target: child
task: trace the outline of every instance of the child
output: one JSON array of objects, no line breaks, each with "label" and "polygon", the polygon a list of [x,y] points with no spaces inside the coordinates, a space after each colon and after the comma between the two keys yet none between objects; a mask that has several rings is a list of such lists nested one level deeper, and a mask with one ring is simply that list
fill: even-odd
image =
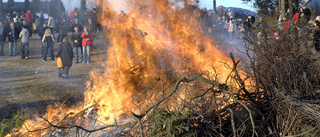
[{"label": "child", "polygon": [[[92,46],[93,36],[89,31],[88,33],[87,27],[84,27],[84,31],[81,36],[82,40],[83,56],[83,62],[81,63],[90,63],[90,47]],[[87,56],[87,61],[86,59]]]}]

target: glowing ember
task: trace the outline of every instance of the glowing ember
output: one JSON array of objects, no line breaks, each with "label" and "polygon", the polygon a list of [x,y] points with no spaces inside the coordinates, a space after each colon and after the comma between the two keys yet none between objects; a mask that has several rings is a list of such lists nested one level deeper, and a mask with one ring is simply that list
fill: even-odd
[{"label": "glowing ember", "polygon": [[[139,114],[139,109],[143,111],[151,101],[157,99],[162,94],[162,83],[172,83],[179,77],[186,76],[189,72],[196,73],[204,73],[209,74],[208,77],[215,75],[215,72],[219,72],[219,78],[224,81],[228,76],[230,70],[226,69],[223,63],[231,64],[231,60],[211,44],[216,42],[209,36],[205,35],[198,20],[199,16],[196,10],[191,9],[195,6],[190,5],[192,1],[185,0],[181,6],[165,0],[137,0],[128,3],[126,15],[116,13],[118,7],[112,7],[112,5],[119,5],[115,1],[109,2],[104,0],[103,5],[105,9],[99,20],[106,28],[108,39],[110,43],[108,51],[108,59],[103,63],[105,68],[104,75],[96,71],[90,72],[91,80],[87,82],[87,87],[83,104],[71,108],[67,108],[61,103],[47,107],[47,113],[43,117],[54,124],[62,126],[67,123],[62,122],[64,119],[76,119],[77,115],[87,108],[97,104],[96,111],[98,120],[107,124],[113,122],[113,118],[119,118],[122,116],[127,116],[131,110]],[[49,127],[48,123],[40,118],[33,120],[28,120],[20,131],[10,136],[20,136],[28,131],[44,129],[40,131],[28,133],[27,136],[34,136],[45,135],[48,130],[44,128]],[[74,120],[73,122],[80,125],[81,124]]]}]

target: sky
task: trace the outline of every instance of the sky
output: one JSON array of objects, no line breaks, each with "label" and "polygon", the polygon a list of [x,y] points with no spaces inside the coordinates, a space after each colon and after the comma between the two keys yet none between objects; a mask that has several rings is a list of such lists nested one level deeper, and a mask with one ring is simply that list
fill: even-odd
[{"label": "sky", "polygon": [[[243,0],[216,0],[216,3],[217,7],[221,5],[224,7],[234,7],[246,9],[253,11],[254,11],[253,4],[251,3],[246,4],[241,1]],[[209,9],[213,9],[213,0],[198,0],[200,1],[199,6],[201,8],[207,7],[205,8]]]}]

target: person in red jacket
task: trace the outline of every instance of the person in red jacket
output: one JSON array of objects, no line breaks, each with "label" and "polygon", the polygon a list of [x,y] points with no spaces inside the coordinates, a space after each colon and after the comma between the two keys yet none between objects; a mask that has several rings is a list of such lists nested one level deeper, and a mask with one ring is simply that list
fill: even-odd
[{"label": "person in red jacket", "polygon": [[[82,40],[83,56],[83,62],[81,63],[90,63],[90,47],[92,46],[93,36],[90,32],[89,33],[86,27],[82,28],[84,29],[84,31],[81,35]],[[87,60],[85,59],[87,58]],[[86,56],[87,54],[87,57]]]},{"label": "person in red jacket", "polygon": [[287,19],[287,17],[284,17],[283,20],[284,21],[283,26],[283,32],[284,32],[290,29],[289,26],[290,28],[290,20]]},{"label": "person in red jacket", "polygon": [[31,10],[28,10],[25,14],[27,20],[29,24],[32,24],[33,22],[33,18],[31,12]]},{"label": "person in red jacket", "polygon": [[75,14],[79,15],[78,10],[76,7],[72,12],[71,11],[70,18],[71,22],[75,21],[74,20],[74,18]]},{"label": "person in red jacket", "polygon": [[301,7],[299,10],[294,16],[292,20],[293,21],[295,22],[293,23],[297,23],[301,13],[303,13],[303,9]]}]

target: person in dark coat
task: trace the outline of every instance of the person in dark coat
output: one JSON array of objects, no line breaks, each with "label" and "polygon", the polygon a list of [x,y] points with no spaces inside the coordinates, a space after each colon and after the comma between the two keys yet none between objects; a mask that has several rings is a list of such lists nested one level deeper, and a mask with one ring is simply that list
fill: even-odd
[{"label": "person in dark coat", "polygon": [[62,71],[59,71],[58,77],[62,76],[62,78],[67,79],[69,79],[69,74],[68,76],[70,68],[72,65],[73,56],[73,52],[70,42],[68,42],[68,38],[66,37],[64,37],[62,42],[56,55],[57,58],[60,57],[62,61],[63,67],[62,66]]},{"label": "person in dark coat", "polygon": [[46,62],[48,51],[49,51],[50,56],[53,61],[54,61],[53,48],[54,44],[53,44],[55,40],[54,41],[54,36],[53,36],[50,28],[47,28],[45,31],[44,35],[42,39],[43,47],[43,53],[42,58],[43,56],[43,62]]},{"label": "person in dark coat", "polygon": [[[38,30],[38,34],[40,38],[41,39],[42,39],[45,33],[45,31],[48,27],[47,28],[47,24],[44,23],[43,26],[39,27]],[[44,52],[45,44],[41,41],[41,54],[43,58]]]},{"label": "person in dark coat", "polygon": [[252,32],[251,31],[251,24],[249,20],[249,18],[247,18],[243,23],[243,27],[246,33]]},{"label": "person in dark coat", "polygon": [[6,38],[5,33],[5,28],[2,21],[0,21],[0,55],[3,56],[4,56],[4,48],[5,36]]},{"label": "person in dark coat", "polygon": [[73,32],[76,30],[74,29],[76,26],[81,33],[83,31],[83,27],[79,22],[78,18],[75,18],[73,23],[72,26],[72,32]]},{"label": "person in dark coat", "polygon": [[60,45],[61,44],[64,38],[67,37],[67,29],[66,28],[62,28],[59,30],[58,38],[57,39],[57,43],[58,41]]},{"label": "person in dark coat", "polygon": [[20,29],[16,27],[14,22],[12,22],[11,21],[10,26],[7,31],[8,42],[9,48],[9,56],[16,56],[17,44],[17,40],[19,37]]},{"label": "person in dark coat", "polygon": [[311,13],[310,9],[305,6],[307,5],[303,5],[302,7],[303,11],[301,12],[303,12],[305,17],[307,21],[308,23],[311,17]]},{"label": "person in dark coat", "polygon": [[313,42],[314,46],[317,51],[320,51],[320,22],[319,21],[315,21],[314,23],[314,27],[312,31],[313,37]]},{"label": "person in dark coat", "polygon": [[39,24],[42,25],[46,22],[45,21],[43,11],[40,11],[40,15],[39,20],[40,21]]},{"label": "person in dark coat", "polygon": [[72,34],[71,39],[73,43],[73,49],[76,60],[76,63],[79,63],[79,58],[80,56],[80,61],[83,62],[82,51],[82,40],[81,36],[82,32],[80,31],[79,31],[78,27],[74,27],[74,32]]}]

